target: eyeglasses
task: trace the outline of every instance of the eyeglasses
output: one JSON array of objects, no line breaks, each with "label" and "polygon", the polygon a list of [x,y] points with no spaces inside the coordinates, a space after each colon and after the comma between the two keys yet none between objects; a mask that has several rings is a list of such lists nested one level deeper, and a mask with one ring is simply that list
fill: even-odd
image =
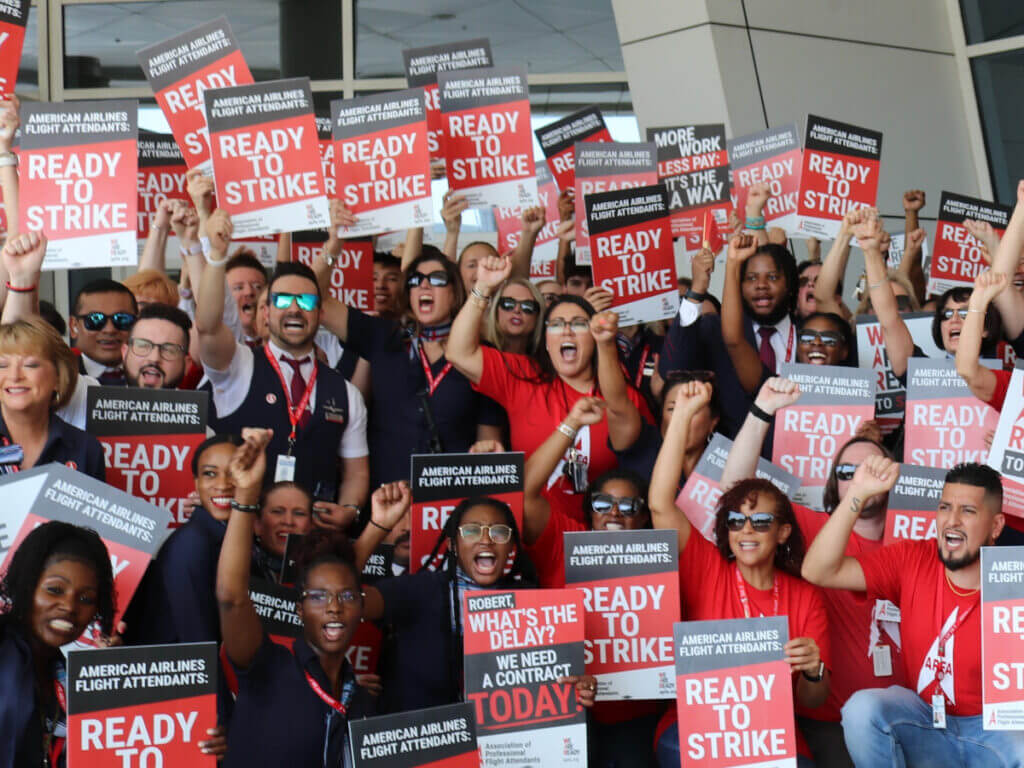
[{"label": "eyeglasses", "polygon": [[450,285],[450,279],[448,273],[442,270],[438,270],[429,273],[415,272],[408,275],[406,279],[406,286],[407,290],[422,286],[424,282],[428,282],[432,287],[444,287]]},{"label": "eyeglasses", "polygon": [[459,535],[468,543],[474,543],[482,538],[483,532],[486,530],[492,542],[496,544],[504,544],[509,542],[512,537],[512,528],[505,524],[499,524],[489,525],[473,523],[468,523],[458,527]]},{"label": "eyeglasses", "polygon": [[766,532],[770,530],[777,517],[771,513],[758,512],[748,516],[740,512],[732,510],[728,512],[726,523],[728,530],[735,532],[743,530],[749,520],[754,531],[759,532]]},{"label": "eyeglasses", "polygon": [[300,309],[304,311],[312,311],[316,309],[319,304],[319,298],[316,294],[310,293],[299,293],[301,294],[278,292],[272,292],[270,295],[271,302],[274,308],[280,310],[288,310],[293,304],[297,302]]},{"label": "eyeglasses", "polygon": [[92,332],[100,331],[104,329],[109,319],[112,323],[117,331],[129,331],[134,325],[136,321],[136,316],[127,312],[117,312],[109,315],[101,312],[91,312],[74,316],[81,321],[85,330]]},{"label": "eyeglasses", "polygon": [[510,312],[514,311],[518,306],[524,314],[535,315],[539,312],[539,303],[533,300],[519,300],[509,297],[502,297],[498,302],[498,308],[505,311]]},{"label": "eyeglasses", "polygon": [[827,347],[838,347],[842,341],[841,334],[831,331],[822,331],[804,330],[799,333],[798,338],[799,343],[807,345],[815,343],[820,343]]},{"label": "eyeglasses", "polygon": [[563,333],[567,326],[571,331],[578,333],[584,333],[589,331],[590,324],[589,318],[577,317],[568,322],[563,318],[558,318],[548,321],[544,324],[548,333]]},{"label": "eyeglasses", "polygon": [[849,463],[843,463],[835,465],[834,470],[836,476],[838,480],[848,481],[853,479],[858,465]]},{"label": "eyeglasses", "polygon": [[339,607],[359,605],[363,599],[363,593],[357,590],[347,589],[336,593],[331,591],[320,589],[304,590],[301,595],[303,600],[307,600],[313,605],[319,607],[326,607],[332,599],[336,600]]},{"label": "eyeglasses", "polygon": [[968,315],[968,309],[964,308],[956,309],[948,308],[943,311],[941,316],[944,321],[947,321],[951,319],[955,313],[959,316],[961,320],[966,320]]},{"label": "eyeglasses", "polygon": [[136,355],[140,357],[145,357],[149,355],[155,346],[158,348],[160,357],[165,360],[170,361],[178,360],[184,357],[186,350],[183,346],[170,342],[161,344],[157,344],[149,340],[141,338],[132,338],[129,343],[131,351]]},{"label": "eyeglasses", "polygon": [[616,508],[624,517],[633,517],[640,513],[644,507],[642,499],[635,497],[617,497],[604,493],[595,493],[591,500],[591,510],[600,515],[610,515]]}]

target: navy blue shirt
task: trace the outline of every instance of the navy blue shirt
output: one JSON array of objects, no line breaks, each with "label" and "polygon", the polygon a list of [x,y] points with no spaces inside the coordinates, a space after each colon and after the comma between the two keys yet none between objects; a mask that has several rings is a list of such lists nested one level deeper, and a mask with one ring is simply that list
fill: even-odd
[{"label": "navy blue shirt", "polygon": [[24,766],[40,766],[43,759],[43,732],[37,700],[34,661],[29,645],[21,629],[8,623],[0,623],[0,691],[4,691],[0,698],[0,768],[20,768]]},{"label": "navy blue shirt", "polygon": [[[60,463],[94,478],[102,482],[106,482],[104,457],[102,447],[96,438],[64,421],[56,415],[51,415],[47,437],[42,451],[34,467],[50,463]],[[0,419],[0,444],[6,446],[12,443],[5,423]]]}]

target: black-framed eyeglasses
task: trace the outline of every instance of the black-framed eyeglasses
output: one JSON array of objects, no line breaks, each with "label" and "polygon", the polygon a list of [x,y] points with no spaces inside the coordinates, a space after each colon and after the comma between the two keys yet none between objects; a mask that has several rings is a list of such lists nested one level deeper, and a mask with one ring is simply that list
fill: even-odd
[{"label": "black-framed eyeglasses", "polygon": [[531,315],[537,315],[541,306],[536,301],[531,299],[523,300],[517,300],[511,297],[501,297],[498,302],[498,308],[504,311],[511,312],[518,306],[524,314]]},{"label": "black-framed eyeglasses", "polygon": [[458,527],[459,535],[468,543],[475,543],[481,539],[485,530],[487,531],[491,541],[496,544],[504,544],[509,542],[512,537],[512,528],[506,524],[495,524],[491,525],[474,523],[468,523]]},{"label": "black-framed eyeglasses", "polygon": [[768,532],[777,518],[773,513],[757,512],[749,516],[737,511],[733,510],[728,512],[726,523],[728,530],[735,532],[742,531],[749,520],[754,531],[759,532]]},{"label": "black-framed eyeglasses", "polygon": [[943,311],[941,316],[944,321],[951,320],[955,313],[959,316],[961,320],[966,320],[968,315],[968,308],[962,308],[956,309],[948,308]]},{"label": "black-framed eyeglasses", "polygon": [[363,594],[360,590],[348,589],[336,592],[320,589],[310,589],[302,592],[301,596],[303,600],[307,600],[313,605],[319,607],[326,607],[332,600],[336,600],[339,607],[359,605],[363,599]]},{"label": "black-framed eyeglasses", "polygon": [[270,297],[271,303],[274,308],[278,310],[288,310],[294,303],[298,303],[299,308],[304,311],[312,311],[316,309],[319,304],[319,297],[314,293],[303,293],[271,292]]},{"label": "black-framed eyeglasses", "polygon": [[145,357],[149,355],[154,347],[158,348],[160,357],[165,360],[172,361],[182,359],[186,353],[186,349],[182,345],[169,342],[160,344],[151,341],[143,338],[131,338],[129,344],[130,350],[136,355],[140,357]]},{"label": "black-framed eyeglasses", "polygon": [[825,331],[803,330],[798,334],[798,340],[800,344],[810,345],[817,342],[827,347],[833,348],[837,347],[842,343],[843,339],[842,335],[833,331]]},{"label": "black-framed eyeglasses", "polygon": [[856,471],[858,465],[850,463],[835,464],[834,471],[837,479],[840,480],[847,481],[852,480]]},{"label": "black-framed eyeglasses", "polygon": [[546,321],[545,325],[547,332],[554,333],[562,333],[567,327],[572,331],[576,333],[584,333],[589,331],[590,325],[589,318],[577,317],[569,321],[563,318],[557,318]]},{"label": "black-framed eyeglasses", "polygon": [[611,515],[615,509],[625,517],[634,517],[642,511],[644,506],[642,499],[637,497],[618,497],[605,493],[595,493],[591,500],[591,510],[600,515]]},{"label": "black-framed eyeglasses", "polygon": [[424,282],[428,282],[433,287],[444,287],[450,285],[450,279],[448,273],[442,270],[438,270],[429,273],[415,272],[409,274],[406,279],[406,289],[409,290],[423,285]]},{"label": "black-framed eyeglasses", "polygon": [[136,321],[136,315],[126,312],[116,312],[112,314],[106,314],[99,311],[75,315],[76,318],[82,322],[84,329],[91,332],[95,332],[103,330],[107,324],[108,320],[113,323],[115,329],[119,331],[129,331],[134,325]]}]

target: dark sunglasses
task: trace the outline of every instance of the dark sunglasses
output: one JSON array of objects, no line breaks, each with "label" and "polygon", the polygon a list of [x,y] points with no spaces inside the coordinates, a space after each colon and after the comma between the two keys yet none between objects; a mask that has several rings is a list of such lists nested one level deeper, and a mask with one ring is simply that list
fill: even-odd
[{"label": "dark sunglasses", "polygon": [[474,543],[482,538],[485,528],[492,542],[496,544],[504,544],[509,542],[512,537],[512,528],[505,524],[499,524],[489,525],[473,523],[458,526],[460,536],[468,543]]},{"label": "dark sunglasses", "polygon": [[858,465],[849,463],[843,463],[835,465],[834,470],[837,479],[839,480],[848,481],[853,479]]},{"label": "dark sunglasses", "polygon": [[540,308],[539,303],[531,299],[529,300],[519,300],[509,297],[502,297],[498,302],[498,308],[504,311],[511,312],[518,306],[524,314],[530,315],[534,315],[538,314]]},{"label": "dark sunglasses", "polygon": [[758,512],[749,516],[737,511],[729,511],[727,516],[726,525],[729,531],[738,532],[743,530],[749,520],[754,531],[759,532],[765,532],[769,531],[776,519],[775,515],[771,513]]},{"label": "dark sunglasses", "polygon": [[106,326],[108,319],[112,322],[116,330],[121,331],[126,331],[131,330],[136,321],[136,316],[127,312],[117,312],[109,315],[101,312],[92,312],[78,315],[75,317],[81,321],[86,331],[95,332],[102,330]]},{"label": "dark sunglasses", "polygon": [[956,309],[948,308],[943,311],[941,316],[944,321],[952,319],[954,313],[958,314],[961,320],[966,320],[968,313],[968,309],[964,308]]},{"label": "dark sunglasses", "polygon": [[822,331],[804,330],[799,333],[798,338],[799,343],[809,345],[818,342],[827,347],[838,347],[842,341],[842,336],[838,333],[830,331]]},{"label": "dark sunglasses", "polygon": [[449,275],[444,270],[439,270],[428,273],[414,272],[408,275],[406,281],[406,287],[408,291],[421,285],[429,280],[429,284],[434,287],[443,287],[448,286],[450,282]]},{"label": "dark sunglasses", "polygon": [[604,493],[595,493],[591,500],[591,510],[600,515],[609,515],[615,509],[625,517],[633,517],[640,513],[644,507],[642,499],[635,497],[617,497]]},{"label": "dark sunglasses", "polygon": [[304,311],[312,311],[316,309],[319,303],[319,298],[316,294],[310,293],[300,293],[300,294],[280,292],[272,292],[270,295],[271,303],[274,308],[280,310],[288,310],[295,302]]}]

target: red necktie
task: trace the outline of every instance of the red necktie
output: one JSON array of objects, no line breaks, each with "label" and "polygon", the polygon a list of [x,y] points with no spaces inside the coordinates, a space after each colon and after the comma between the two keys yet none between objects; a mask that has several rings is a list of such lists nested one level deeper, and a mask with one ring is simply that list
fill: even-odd
[{"label": "red necktie", "polygon": [[759,353],[759,357],[764,366],[773,374],[776,372],[776,357],[775,352],[770,342],[771,337],[775,334],[777,328],[771,327],[761,327],[757,330],[761,338]]},{"label": "red necktie", "polygon": [[[309,356],[305,357],[300,360],[296,360],[283,355],[281,360],[293,368],[293,372],[290,385],[290,408],[296,408],[304,396],[307,388],[307,383],[301,372],[301,366],[311,361]],[[303,411],[299,421],[298,427],[303,428],[308,424],[310,417],[310,412],[308,408]]]}]

